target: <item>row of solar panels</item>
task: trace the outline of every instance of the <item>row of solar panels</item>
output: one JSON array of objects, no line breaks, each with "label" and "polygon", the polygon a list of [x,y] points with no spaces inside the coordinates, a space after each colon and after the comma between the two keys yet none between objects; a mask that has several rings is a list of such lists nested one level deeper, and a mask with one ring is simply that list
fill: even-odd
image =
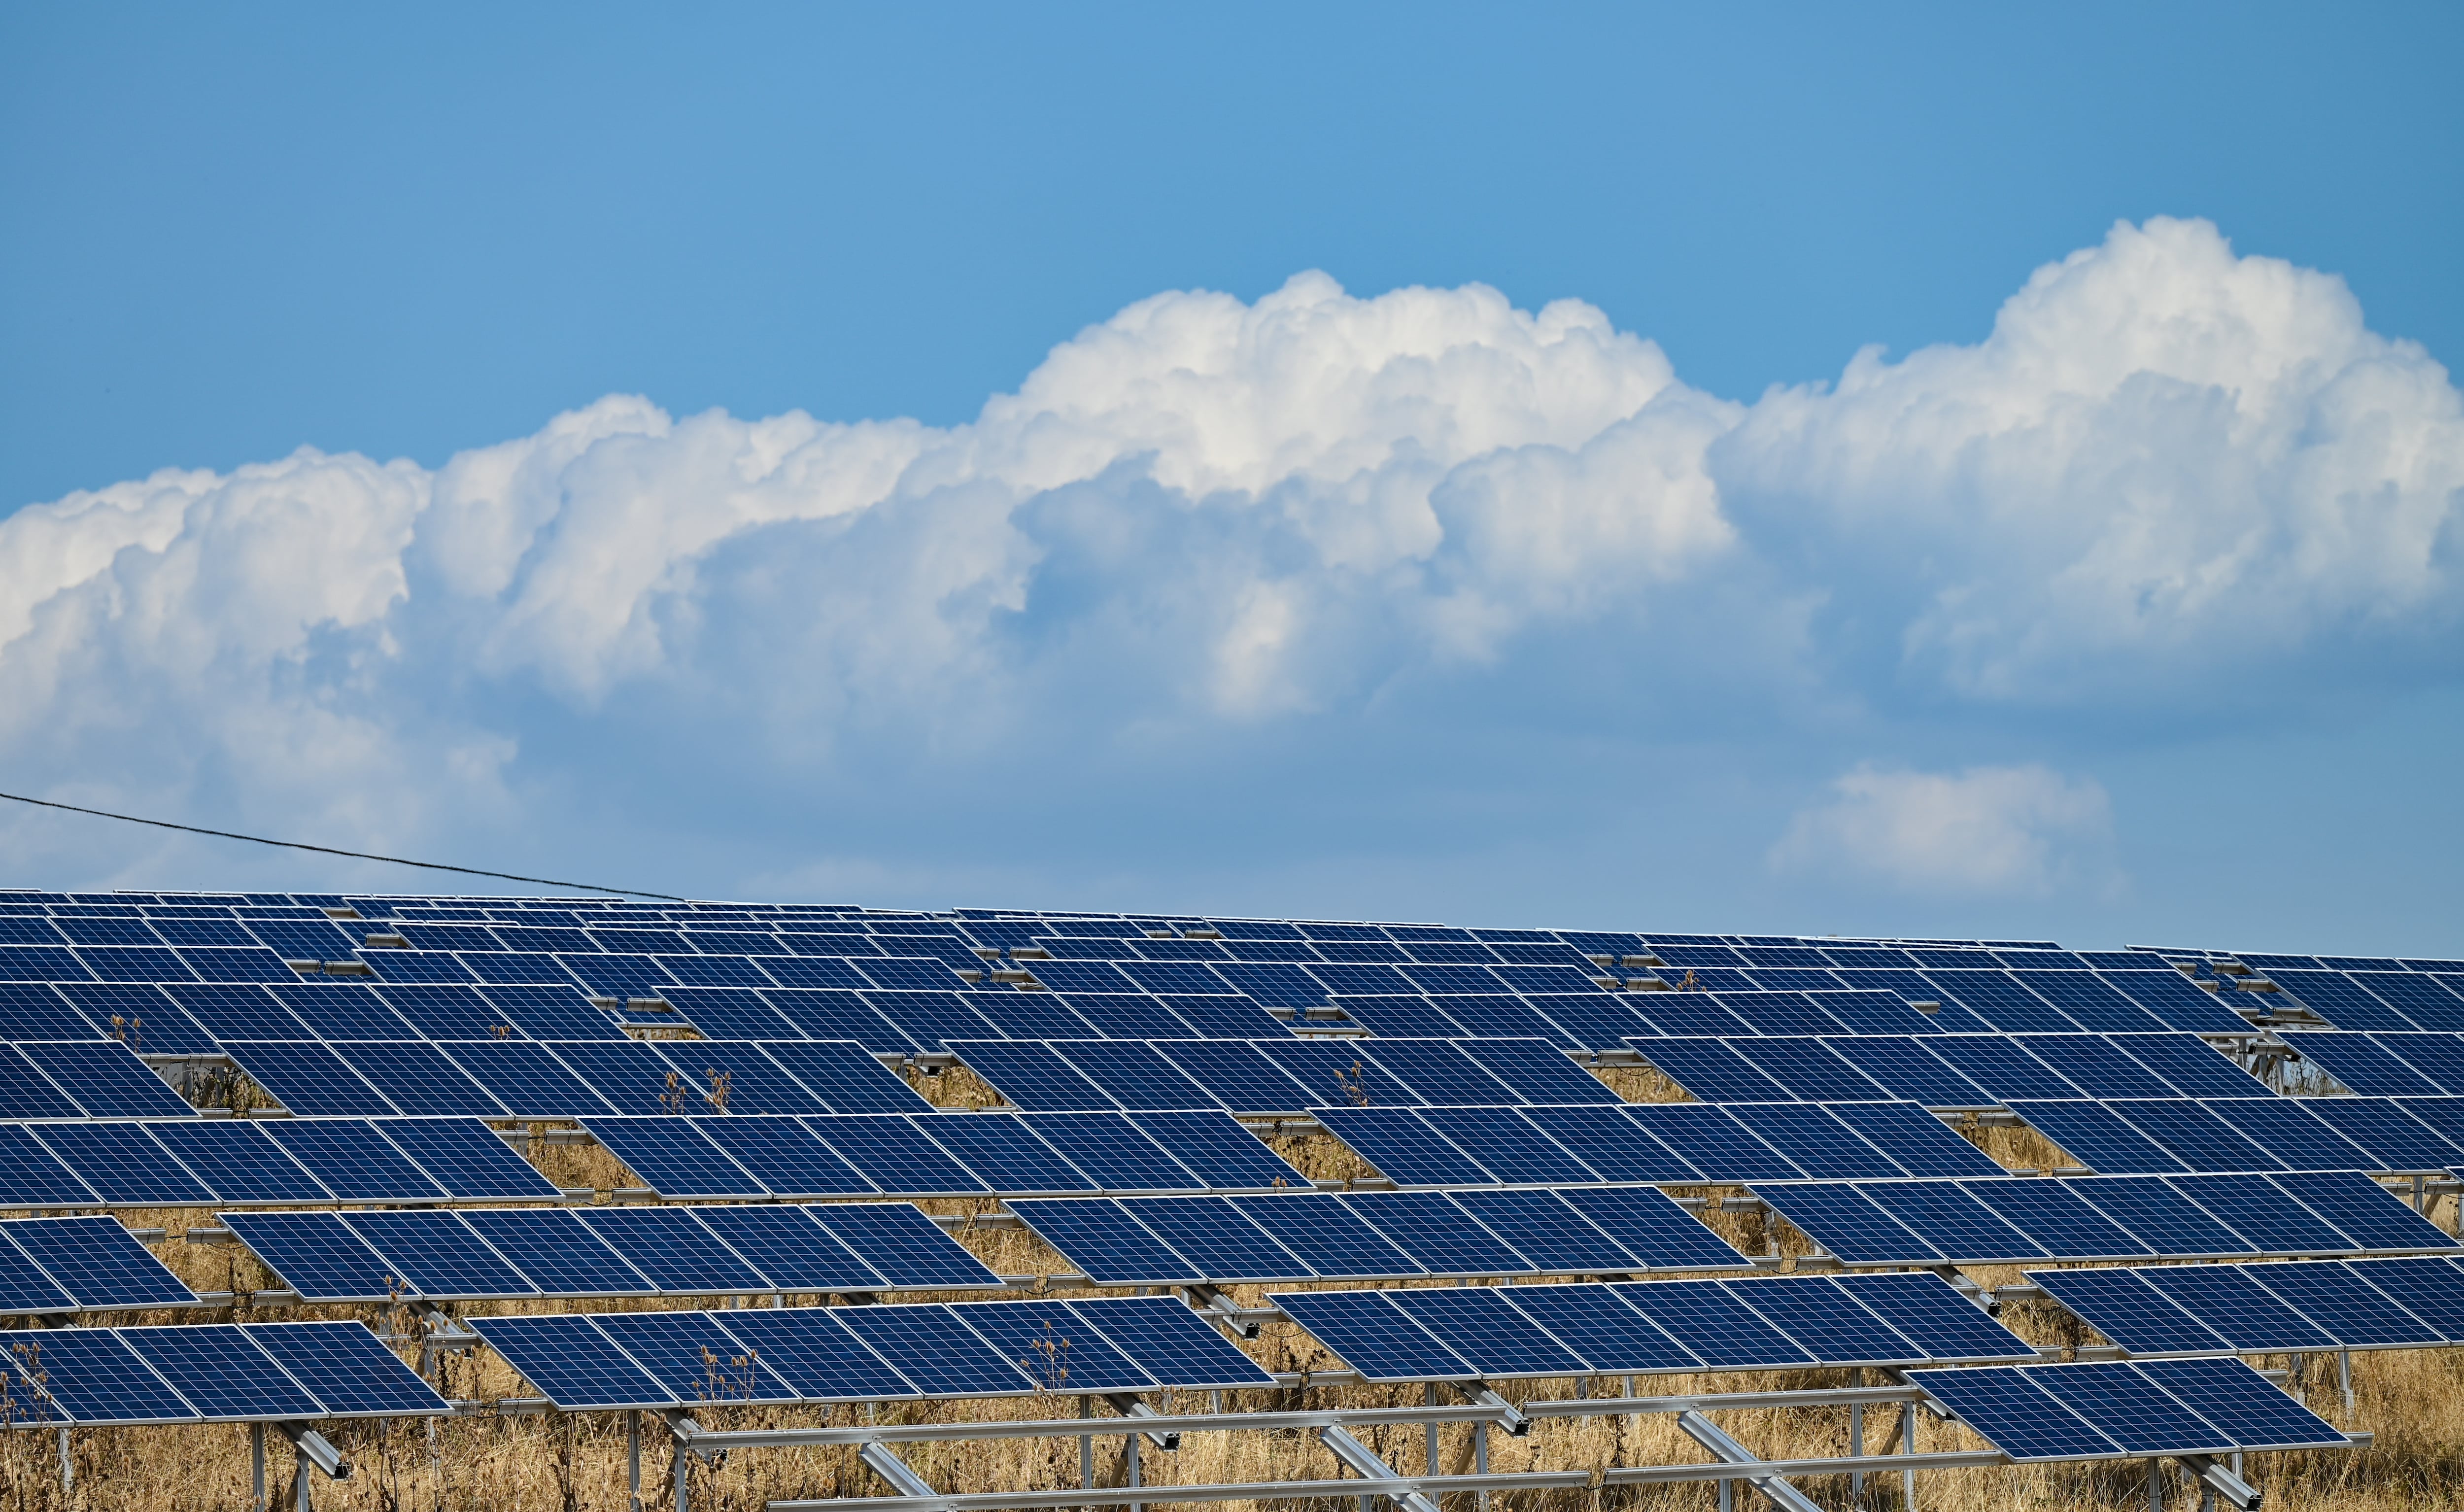
[{"label": "row of solar panels", "polygon": [[1705,1183],[1815,1179],[1855,1173],[1921,1176],[1996,1175],[2002,1168],[1917,1105],[1905,1103],[1760,1105],[1660,1104],[1477,1108],[1326,1107],[1314,1113],[1328,1130],[1397,1186],[1569,1185],[1627,1182]]},{"label": "row of solar panels", "polygon": [[1348,1366],[1372,1382],[1459,1381],[1822,1367],[1914,1367],[1948,1362],[2035,1360],[2038,1350],[1993,1322],[1941,1277],[1917,1273],[1868,1276],[1272,1293],[1267,1300]]},{"label": "row of solar panels", "polygon": [[224,1217],[232,1235],[302,1299],[312,1304],[651,1297],[770,1293],[822,1294],[999,1287],[1001,1281],[912,1204],[849,1203],[690,1208],[632,1207],[353,1213],[232,1213]]},{"label": "row of solar panels", "polygon": [[2067,1461],[2191,1455],[2211,1456],[2316,1447],[2344,1447],[2350,1440],[2237,1360],[2195,1359],[2136,1363],[2082,1364],[1924,1371],[1910,1379],[2013,1462]]},{"label": "row of solar panels", "polygon": [[2268,978],[2277,989],[2332,1024],[2343,1029],[2401,1031],[2464,1031],[2464,964],[2445,962],[2440,972],[2376,970],[2343,971],[2289,969],[2270,972]]},{"label": "row of solar panels", "polygon": [[1550,1275],[1592,1275],[1748,1268],[1752,1263],[1655,1188],[1628,1187],[1563,1191],[1526,1191],[1021,1200],[1010,1208],[1031,1229],[1099,1285],[1169,1285],[1263,1283],[1323,1280],[1365,1281]]},{"label": "row of solar panels", "polygon": [[359,1322],[299,1322],[51,1329],[19,1336],[0,1372],[0,1415],[9,1427],[165,1425],[208,1422],[283,1422],[446,1414],[451,1407]]},{"label": "row of solar panels", "polygon": [[2335,1097],[2013,1102],[2012,1110],[2086,1168],[2108,1174],[2334,1168],[2394,1173],[2437,1173],[2464,1164],[2464,1097],[2374,1098]]},{"label": "row of solar panels", "polygon": [[2367,1177],[2349,1171],[2150,1177],[2014,1178],[1966,1181],[1814,1184],[1754,1189],[1791,1225],[1847,1265],[2013,1264],[2030,1261],[2309,1256],[2453,1250],[2459,1243]]},{"label": "row of solar panels", "polygon": [[2133,1355],[2238,1354],[2464,1346],[2464,1270],[2445,1257],[2420,1259],[2034,1271],[2026,1277],[2106,1339]]},{"label": "row of solar panels", "polygon": [[2280,1036],[2284,1043],[2355,1093],[2375,1096],[2411,1096],[2464,1092],[2464,1035],[2438,1033],[2379,1033],[2288,1031]]},{"label": "row of solar panels", "polygon": [[541,1395],[564,1411],[879,1401],[1271,1387],[1274,1380],[1184,1306],[1160,1297],[849,1307],[473,1318],[470,1326]]},{"label": "row of solar panels", "polygon": [[1333,1101],[1380,1106],[1617,1102],[1617,1095],[1541,1039],[1391,1040],[1332,1041],[1285,1038],[1265,1041],[957,1041],[950,1051],[1013,1106],[1035,1110],[1145,1109],[1216,1106],[1246,1114],[1287,1113]]},{"label": "row of solar panels", "polygon": [[1925,1038],[1892,1037],[1634,1038],[1625,1043],[1693,1097],[1705,1102],[1834,1101],[1887,1097],[1945,1109],[1991,1108],[2020,1099],[2103,1097],[2255,1097],[2273,1095],[2272,1089],[2194,1035],[1962,1035]]},{"label": "row of solar panels", "polygon": [[469,1119],[304,1120],[191,1120],[0,1125],[0,1209],[165,1208],[211,1206],[559,1200],[562,1194],[481,1121]]},{"label": "row of solar panels", "polygon": [[197,1297],[115,1219],[99,1216],[28,1218],[0,1221],[0,1315],[45,1315],[141,1307],[196,1306]]}]

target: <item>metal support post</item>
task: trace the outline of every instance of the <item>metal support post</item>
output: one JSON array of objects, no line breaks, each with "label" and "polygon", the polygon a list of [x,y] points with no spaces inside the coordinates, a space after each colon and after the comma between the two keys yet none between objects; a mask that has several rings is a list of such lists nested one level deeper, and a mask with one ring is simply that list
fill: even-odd
[{"label": "metal support post", "polygon": [[[1140,1448],[1142,1435],[1134,1432],[1125,1435],[1126,1484],[1133,1489],[1142,1485]],[[1133,1502],[1130,1507],[1130,1512],[1144,1512],[1144,1503]]]},{"label": "metal support post", "polygon": [[[1917,1433],[1919,1421],[1919,1403],[1910,1402],[1903,1405],[1901,1427],[1901,1453],[1911,1457],[1917,1453]],[[1903,1486],[1903,1512],[1916,1512],[1916,1472],[1911,1468],[1902,1472]]]},{"label": "metal support post", "polygon": [[[1860,1401],[1850,1404],[1850,1452],[1853,1457],[1863,1457],[1865,1446],[1864,1424],[1864,1404]],[[1852,1499],[1860,1500],[1864,1493],[1864,1474],[1859,1470],[1851,1474]],[[1865,1382],[1862,1368],[1850,1370],[1848,1385],[1852,1388],[1861,1388]]]},{"label": "metal support post", "polygon": [[641,1512],[641,1413],[638,1408],[627,1412],[627,1432],[628,1473],[628,1493],[630,1512]]},{"label": "metal support post", "polygon": [[2261,1503],[2261,1493],[2241,1478],[2240,1456],[2237,1452],[2230,1468],[2210,1456],[2196,1455],[2179,1457],[2184,1466],[2196,1476],[2201,1484],[2203,1512],[2211,1512],[2219,1498],[2243,1512],[2256,1512]]},{"label": "metal support post", "polygon": [[2163,1512],[2164,1499],[2163,1461],[2156,1458],[2149,1458],[2145,1463],[2145,1482],[2148,1512]]},{"label": "metal support post", "polygon": [[64,1497],[71,1492],[74,1482],[74,1464],[69,1428],[60,1428],[57,1433],[57,1447],[61,1488]]},{"label": "metal support post", "polygon": [[2339,1374],[2339,1383],[2345,1413],[2349,1416],[2355,1410],[2355,1396],[2351,1377],[2351,1363],[2349,1350],[2340,1350],[2338,1355]]},{"label": "metal support post", "polygon": [[[1488,1460],[1487,1423],[1474,1423],[1473,1431],[1474,1438],[1475,1474],[1485,1476],[1488,1472]],[[1485,1490],[1477,1493],[1477,1504],[1481,1512],[1488,1512],[1490,1495]]]},{"label": "metal support post", "polygon": [[[1433,1421],[1425,1425],[1425,1449],[1423,1474],[1430,1476],[1442,1474],[1441,1463],[1440,1425]],[[1439,1406],[1439,1387],[1433,1380],[1425,1386],[1425,1402],[1429,1407]]]},{"label": "metal support post", "polygon": [[266,1453],[265,1423],[259,1422],[251,1425],[251,1438],[253,1497],[252,1506],[254,1512],[266,1512]]},{"label": "metal support post", "polygon": [[[1094,1464],[1091,1434],[1079,1435],[1081,1481],[1081,1490],[1092,1490],[1094,1479]],[[1080,1418],[1087,1419],[1092,1416],[1092,1395],[1082,1394]]]}]

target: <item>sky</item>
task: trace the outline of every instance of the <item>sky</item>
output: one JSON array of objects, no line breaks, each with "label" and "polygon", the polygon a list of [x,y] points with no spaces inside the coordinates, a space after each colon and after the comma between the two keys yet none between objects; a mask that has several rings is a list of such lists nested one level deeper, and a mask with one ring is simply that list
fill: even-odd
[{"label": "sky", "polygon": [[[0,8],[0,791],[355,849],[693,896],[1387,918],[1677,931],[1946,935],[2464,956],[2464,805],[2452,755],[2464,732],[2464,108],[2451,83],[2464,19],[2453,7],[1671,8],[1250,7],[1236,16],[1121,9],[440,7],[406,15],[299,9]],[[4,805],[0,886],[435,889],[451,880]]]}]

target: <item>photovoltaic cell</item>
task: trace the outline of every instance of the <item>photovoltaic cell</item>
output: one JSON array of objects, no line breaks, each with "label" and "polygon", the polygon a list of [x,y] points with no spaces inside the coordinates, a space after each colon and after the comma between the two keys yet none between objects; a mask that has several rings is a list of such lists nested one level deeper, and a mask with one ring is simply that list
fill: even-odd
[{"label": "photovoltaic cell", "polygon": [[2135,1355],[2230,1350],[2232,1342],[2149,1284],[2141,1271],[2123,1268],[2081,1268],[2027,1272],[2027,1279],[2044,1288],[2057,1302],[2095,1328],[2109,1341]]},{"label": "photovoltaic cell", "polygon": [[891,1286],[897,1289],[962,1289],[999,1285],[1001,1280],[910,1203],[837,1203],[809,1206],[806,1215],[829,1230],[855,1254],[880,1272]]},{"label": "photovoltaic cell", "polygon": [[224,1324],[117,1328],[116,1335],[208,1421],[234,1421],[322,1418],[323,1405],[295,1383],[251,1339],[242,1325]]},{"label": "photovoltaic cell", "polygon": [[1620,1282],[1610,1289],[1671,1337],[1682,1342],[1712,1369],[1739,1369],[1814,1364],[1816,1357],[1772,1326],[1718,1282]]},{"label": "photovoltaic cell", "polygon": [[654,1292],[659,1288],[607,1246],[569,1210],[548,1208],[474,1210],[462,1215],[468,1226],[512,1260],[542,1294],[582,1297],[625,1296]]},{"label": "photovoltaic cell", "polygon": [[2272,1177],[2273,1184],[2292,1199],[2339,1229],[2356,1248],[2403,1250],[2455,1249],[2458,1241],[2434,1227],[2387,1190],[2359,1173],[2346,1172],[2301,1172]]},{"label": "photovoltaic cell", "polygon": [[1488,1171],[1430,1127],[1416,1110],[1407,1108],[1342,1107],[1314,1108],[1314,1113],[1327,1129],[1390,1179],[1402,1186],[1484,1184],[1495,1180]]},{"label": "photovoltaic cell", "polygon": [[1321,1277],[1418,1277],[1422,1268],[1331,1194],[1294,1194],[1265,1196],[1224,1198],[1307,1264],[1310,1272]]},{"label": "photovoltaic cell", "polygon": [[[1189,1391],[1269,1386],[1273,1379],[1185,1306],[1162,1297],[1084,1299],[1065,1304],[1102,1333],[1159,1384]],[[970,1317],[987,1304],[961,1304],[960,1311]]]},{"label": "photovoltaic cell", "polygon": [[535,1294],[536,1287],[453,1212],[363,1212],[342,1216],[343,1226],[385,1258],[390,1269],[408,1280],[421,1295],[438,1300],[521,1297]]},{"label": "photovoltaic cell", "polygon": [[732,1310],[719,1321],[727,1332],[759,1356],[764,1365],[806,1400],[886,1400],[916,1395],[916,1388],[896,1372],[869,1348],[844,1327],[825,1308]]},{"label": "photovoltaic cell", "polygon": [[1498,1295],[1576,1350],[1592,1371],[1607,1372],[1693,1370],[1703,1363],[1689,1350],[1622,1301],[1612,1288],[1595,1283],[1505,1288]]},{"label": "photovoltaic cell", "polygon": [[1667,1196],[1651,1187],[1618,1187],[1570,1190],[1556,1194],[1559,1199],[1591,1221],[1620,1247],[1656,1270],[1740,1269],[1752,1263]]},{"label": "photovoltaic cell", "polygon": [[213,1193],[216,1205],[322,1203],[333,1199],[333,1194],[267,1136],[256,1121],[163,1121],[146,1126],[147,1131]]},{"label": "photovoltaic cell", "polygon": [[2136,1454],[2197,1451],[2225,1452],[2233,1447],[2231,1435],[2192,1412],[2127,1363],[2043,1367],[2029,1371],[2032,1381],[2126,1451]]},{"label": "photovoltaic cell", "polygon": [[1067,1304],[1053,1300],[968,1304],[957,1316],[1045,1391],[1052,1392],[1142,1391],[1155,1389],[1159,1383]]},{"label": "photovoltaic cell", "polygon": [[699,1222],[690,1209],[673,1207],[627,1207],[577,1210],[576,1216],[605,1242],[663,1291],[692,1294],[749,1293],[772,1290],[765,1280]]},{"label": "photovoltaic cell", "polygon": [[355,1120],[267,1120],[260,1127],[296,1161],[341,1200],[379,1202],[429,1201],[451,1195],[365,1122]]},{"label": "photovoltaic cell", "polygon": [[107,1202],[125,1205],[201,1206],[212,1203],[214,1195],[139,1125],[121,1123],[57,1123],[33,1126],[32,1130],[54,1154]]},{"label": "photovoltaic cell", "polygon": [[1139,1130],[1126,1116],[1116,1112],[1056,1112],[1022,1114],[1020,1122],[1103,1190],[1113,1192],[1177,1192],[1202,1188],[1208,1184],[1174,1157],[1167,1148]]},{"label": "photovoltaic cell", "polygon": [[1400,1249],[1424,1272],[1441,1277],[1506,1276],[1529,1272],[1538,1268],[1442,1194],[1422,1192],[1346,1193],[1336,1199]]},{"label": "photovoltaic cell", "polygon": [[1208,1280],[1202,1269],[1184,1259],[1110,1198],[1091,1199],[1024,1199],[1010,1205],[1011,1211],[1059,1253],[1100,1285],[1184,1284]]},{"label": "photovoltaic cell", "polygon": [[1792,1277],[1724,1282],[1725,1288],[1817,1358],[1827,1363],[1919,1363],[1927,1358],[1925,1350],[1865,1308],[1818,1278],[1813,1285]]},{"label": "photovoltaic cell", "polygon": [[458,1114],[484,1117],[503,1117],[507,1111],[497,1100],[462,1072],[432,1044],[422,1042],[354,1042],[331,1046],[341,1060],[403,1113],[420,1115]]},{"label": "photovoltaic cell", "polygon": [[1419,1110],[1424,1123],[1451,1144],[1474,1157],[1494,1181],[1519,1185],[1556,1185],[1598,1181],[1602,1176],[1520,1116],[1520,1109],[1507,1107],[1445,1107]]},{"label": "photovoltaic cell", "polygon": [[2011,1110],[2087,1169],[2106,1174],[2142,1174],[2173,1172],[2188,1170],[2184,1162],[2099,1103],[2080,1100],[2062,1101],[2021,1101],[2011,1104]]},{"label": "photovoltaic cell", "polygon": [[2019,1462],[2121,1457],[2124,1452],[2113,1439],[2032,1382],[2029,1371],[2019,1369],[1926,1370],[1916,1381],[1938,1402],[2013,1460]]},{"label": "photovoltaic cell", "polygon": [[1544,1271],[1575,1274],[1624,1274],[1650,1268],[1647,1260],[1636,1256],[1552,1192],[1510,1191],[1469,1191],[1453,1194],[1457,1203]]},{"label": "photovoltaic cell", "polygon": [[194,1117],[196,1112],[123,1044],[114,1041],[24,1042],[17,1048],[91,1116],[99,1118]]},{"label": "photovoltaic cell", "polygon": [[1526,1119],[1580,1158],[1584,1164],[1609,1181],[1700,1181],[1702,1172],[1626,1115],[1621,1107],[1581,1106],[1577,1107],[1534,1107],[1521,1110]]},{"label": "photovoltaic cell", "polygon": [[800,1395],[769,1370],[755,1353],[730,1335],[711,1314],[693,1312],[630,1312],[594,1315],[595,1326],[680,1401],[699,1406],[793,1401]]},{"label": "photovoltaic cell", "polygon": [[21,1380],[20,1392],[32,1387],[43,1418],[71,1420],[87,1426],[196,1421],[197,1414],[113,1329],[50,1329],[11,1350]]},{"label": "photovoltaic cell", "polygon": [[79,1216],[0,1221],[0,1236],[11,1241],[85,1309],[194,1305],[196,1296],[115,1219],[99,1216]]},{"label": "photovoltaic cell", "polygon": [[1828,1282],[1869,1309],[1935,1360],[2035,1359],[2036,1349],[1996,1323],[1939,1275],[1924,1272],[1836,1276]]},{"label": "photovoltaic cell", "polygon": [[1931,1243],[1874,1201],[1864,1190],[1844,1184],[1815,1184],[1760,1189],[1757,1194],[1784,1218],[1826,1251],[1851,1265],[1940,1261],[1947,1257]]},{"label": "photovoltaic cell", "polygon": [[2334,1338],[2254,1282],[2237,1266],[2163,1266],[2138,1272],[2151,1289],[2226,1339],[2236,1351],[2263,1352],[2330,1348]]},{"label": "photovoltaic cell", "polygon": [[1368,1381],[1477,1380],[1481,1371],[1393,1304],[1389,1293],[1375,1290],[1270,1294],[1268,1300]]},{"label": "photovoltaic cell", "polygon": [[306,1302],[390,1302],[415,1292],[399,1271],[357,1237],[332,1213],[250,1213],[224,1215],[223,1220],[236,1238]]},{"label": "photovoltaic cell", "polygon": [[473,1317],[469,1324],[532,1386],[563,1411],[597,1411],[676,1405],[675,1396],[594,1326],[588,1315]]},{"label": "photovoltaic cell", "polygon": [[1042,1141],[1013,1114],[952,1112],[916,1117],[913,1124],[987,1184],[986,1190],[1008,1194],[1054,1194],[1094,1191],[1096,1186]]},{"label": "photovoltaic cell", "polygon": [[1803,1170],[1766,1145],[1722,1108],[1698,1104],[1630,1105],[1621,1111],[1701,1172],[1704,1179],[1716,1182],[1804,1180]]},{"label": "photovoltaic cell", "polygon": [[1387,1294],[1399,1311],[1478,1369],[1484,1377],[1551,1376],[1580,1373],[1588,1369],[1587,1361],[1488,1288],[1401,1288]]},{"label": "photovoltaic cell", "polygon": [[700,1135],[774,1194],[800,1197],[872,1194],[879,1190],[797,1120],[791,1118],[732,1116],[691,1120]]},{"label": "photovoltaic cell", "polygon": [[1037,1390],[1038,1383],[968,1326],[951,1308],[937,1304],[841,1308],[838,1320],[919,1390],[934,1395],[1023,1395]]},{"label": "photovoltaic cell", "polygon": [[1176,1252],[1214,1282],[1266,1282],[1309,1278],[1315,1274],[1307,1262],[1285,1247],[1226,1199],[1218,1197],[1124,1199],[1122,1207]]},{"label": "photovoltaic cell", "polygon": [[2245,1276],[2305,1316],[2343,1345],[2362,1347],[2416,1344],[2439,1341],[2437,1333],[2341,1261],[2242,1266]]},{"label": "photovoltaic cell", "polygon": [[2178,1398],[2198,1407],[2202,1414],[2226,1427],[2246,1451],[2343,1444],[2346,1440],[2339,1431],[2294,1401],[2238,1360],[2181,1360],[2149,1362],[2136,1366],[2141,1373]]}]

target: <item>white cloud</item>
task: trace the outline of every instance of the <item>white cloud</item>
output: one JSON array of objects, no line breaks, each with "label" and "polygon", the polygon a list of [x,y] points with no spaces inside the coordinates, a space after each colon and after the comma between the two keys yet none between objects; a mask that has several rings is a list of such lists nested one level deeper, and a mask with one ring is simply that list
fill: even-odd
[{"label": "white cloud", "polygon": [[575,824],[615,845],[659,813],[625,774],[776,793],[842,788],[885,810],[975,783],[1069,786],[1090,772],[1168,784],[1192,753],[1421,690],[1432,773],[1465,728],[1494,734],[1495,712],[1447,699],[1447,678],[1587,687],[1556,708],[1569,722],[1681,696],[1678,728],[1798,728],[1911,694],[1949,709],[2110,699],[2395,646],[2442,676],[2456,647],[2464,404],[2424,352],[2369,332],[2341,281],[2233,251],[2204,223],[2151,221],[2038,272],[1979,345],[1856,358],[1836,385],[1779,390],[1746,407],[1687,388],[1657,347],[1573,300],[1525,313],[1482,286],[1354,297],[1313,273],[1251,304],[1208,292],[1156,295],[1075,336],[966,426],[670,414],[617,395],[436,469],[311,451],[225,474],[172,471],[29,509],[0,522],[0,759],[25,788],[266,831],[348,833],[379,850]]},{"label": "white cloud", "polygon": [[2109,889],[2119,881],[2110,871],[2111,810],[2106,793],[2093,778],[2068,778],[2038,764],[1933,773],[1859,766],[1833,780],[1826,800],[1799,812],[1769,855],[1772,866],[1782,872],[1881,882],[1915,892],[1942,895],[1980,893],[2040,896],[2082,883]]}]

